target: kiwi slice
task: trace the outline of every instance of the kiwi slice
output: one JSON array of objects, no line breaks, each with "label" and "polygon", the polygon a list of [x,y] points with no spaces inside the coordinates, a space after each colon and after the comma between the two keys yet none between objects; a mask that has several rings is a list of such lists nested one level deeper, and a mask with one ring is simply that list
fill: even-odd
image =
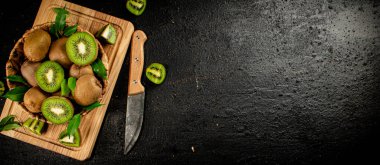
[{"label": "kiwi slice", "polygon": [[165,79],[166,75],[166,71],[165,66],[159,63],[151,63],[146,69],[146,76],[149,80],[155,84],[161,84]]},{"label": "kiwi slice", "polygon": [[51,96],[43,101],[41,108],[41,109],[43,115],[46,119],[54,124],[60,124],[64,123],[68,121],[72,118],[74,113],[74,109],[73,105],[69,100],[64,97],[56,96]]},{"label": "kiwi slice", "polygon": [[108,24],[102,28],[97,32],[96,37],[100,38],[110,44],[115,44],[117,36],[117,33],[115,29],[111,24]]},{"label": "kiwi slice", "polygon": [[43,130],[46,130],[44,129],[45,127],[45,122],[41,120],[37,119],[39,118],[32,119],[34,118],[28,118],[23,124],[22,126],[27,129],[31,132],[37,134],[37,135],[41,135]]},{"label": "kiwi slice", "polygon": [[97,59],[98,51],[98,47],[95,38],[90,34],[86,32],[77,32],[75,33],[69,37],[66,43],[66,51],[68,56],[70,60],[71,61],[75,64],[82,66],[90,64]]},{"label": "kiwi slice", "polygon": [[35,74],[38,86],[43,90],[47,92],[51,93],[55,92],[59,90],[61,86],[61,84],[64,78],[64,70],[61,65],[56,62],[52,61],[44,61],[38,68]]},{"label": "kiwi slice", "polygon": [[72,147],[79,147],[80,145],[81,138],[80,136],[79,129],[78,129],[73,133],[75,134],[71,135],[67,134],[67,130],[62,131],[59,137],[59,141],[64,145]]}]

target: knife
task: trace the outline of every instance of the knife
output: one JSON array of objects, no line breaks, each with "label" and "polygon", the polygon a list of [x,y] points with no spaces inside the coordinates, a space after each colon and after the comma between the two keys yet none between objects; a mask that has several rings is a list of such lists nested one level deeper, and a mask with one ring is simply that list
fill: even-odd
[{"label": "knife", "polygon": [[144,105],[145,89],[141,82],[141,78],[143,70],[144,60],[144,49],[143,51],[144,44],[147,39],[147,37],[143,31],[138,30],[133,33],[131,41],[130,60],[129,76],[128,87],[128,92],[127,103],[126,116],[125,137],[124,154],[127,154],[131,149],[133,147],[139,136],[142,125],[143,119]]}]

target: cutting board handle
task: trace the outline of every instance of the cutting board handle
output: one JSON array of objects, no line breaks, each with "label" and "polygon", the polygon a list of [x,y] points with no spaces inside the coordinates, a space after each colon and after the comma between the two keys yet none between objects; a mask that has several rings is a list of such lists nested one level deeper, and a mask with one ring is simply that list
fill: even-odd
[{"label": "cutting board handle", "polygon": [[141,77],[143,72],[144,60],[144,44],[147,39],[147,37],[144,32],[140,30],[137,30],[133,33],[131,42],[130,59],[129,79],[128,86],[128,95],[133,95],[144,92],[145,88],[144,87],[141,83]]}]

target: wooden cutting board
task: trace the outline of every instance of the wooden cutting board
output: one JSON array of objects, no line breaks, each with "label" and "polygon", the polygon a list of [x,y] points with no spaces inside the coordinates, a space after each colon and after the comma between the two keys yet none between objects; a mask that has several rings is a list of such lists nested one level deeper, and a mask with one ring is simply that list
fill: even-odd
[{"label": "wooden cutting board", "polygon": [[[81,123],[79,128],[81,135],[81,146],[78,148],[67,147],[60,144],[57,140],[59,133],[67,127],[67,124],[61,125],[49,125],[47,130],[43,135],[39,136],[33,134],[21,128],[14,130],[1,132],[2,134],[36,146],[41,147],[78,160],[84,160],[90,157],[93,149],[100,129],[118,77],[121,68],[127,51],[134,28],[133,24],[125,20],[118,18],[87,8],[68,2],[61,0],[42,0],[39,10],[33,25],[34,26],[55,20],[55,15],[53,8],[66,6],[66,8],[70,13],[70,14],[66,21],[73,23],[78,23],[82,28],[87,30],[94,34],[95,32],[108,23],[112,23],[116,29],[118,34],[117,40],[114,45],[109,45],[103,44],[104,48],[109,60],[109,86],[101,103],[104,105],[92,111],[88,114],[82,117]],[[6,101],[0,119],[12,114],[16,116],[16,120],[23,122],[29,117],[29,113],[25,112],[22,107],[8,99]]]}]

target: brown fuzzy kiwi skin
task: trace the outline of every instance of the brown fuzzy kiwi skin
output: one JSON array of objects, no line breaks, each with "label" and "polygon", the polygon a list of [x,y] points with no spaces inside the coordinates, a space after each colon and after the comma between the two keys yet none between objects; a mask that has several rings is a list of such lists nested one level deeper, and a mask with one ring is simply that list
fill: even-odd
[{"label": "brown fuzzy kiwi skin", "polygon": [[35,77],[35,73],[38,68],[39,67],[41,63],[40,62],[36,62],[26,61],[21,65],[21,74],[26,81],[33,87],[38,86],[37,81]]},{"label": "brown fuzzy kiwi skin", "polygon": [[75,64],[74,64],[70,67],[69,74],[72,77],[78,78],[77,79],[82,76],[88,74],[94,75],[93,69],[92,69],[91,65],[81,66],[79,66]]},{"label": "brown fuzzy kiwi skin", "polygon": [[37,113],[41,112],[41,105],[44,99],[45,100],[48,96],[48,95],[42,91],[39,87],[35,87],[31,88],[25,93],[24,98],[24,105],[29,111],[33,113]]},{"label": "brown fuzzy kiwi skin", "polygon": [[69,69],[72,64],[73,64],[69,59],[66,52],[66,42],[68,38],[67,37],[63,37],[59,39],[58,39],[52,43],[49,53],[49,58],[51,61],[55,61],[59,63],[62,66],[67,69]]},{"label": "brown fuzzy kiwi skin", "polygon": [[102,94],[102,86],[101,82],[93,75],[87,74],[83,76],[82,76],[77,80],[75,89],[73,97],[76,102],[77,103],[82,106],[87,106],[92,104],[96,102]]},{"label": "brown fuzzy kiwi skin", "polygon": [[30,62],[31,61],[35,62],[40,61],[45,58],[47,53],[48,53],[51,42],[51,38],[48,32],[45,31],[41,29],[37,29],[26,36],[24,43],[23,50],[24,48],[24,54],[27,58]]},{"label": "brown fuzzy kiwi skin", "polygon": [[53,96],[61,96],[61,90],[58,90],[58,91],[51,94]]}]

